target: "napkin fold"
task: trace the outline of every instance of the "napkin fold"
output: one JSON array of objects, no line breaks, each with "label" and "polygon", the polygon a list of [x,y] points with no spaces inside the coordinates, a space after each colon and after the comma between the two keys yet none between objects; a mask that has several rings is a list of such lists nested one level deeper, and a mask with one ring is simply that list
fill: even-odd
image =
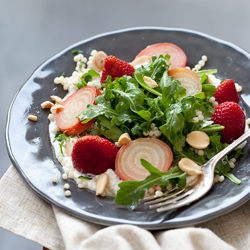
[{"label": "napkin fold", "polygon": [[51,250],[96,250],[100,249],[133,250],[146,250],[150,249],[159,250],[167,249],[170,250],[182,249],[191,250],[209,250],[213,249],[222,250],[236,250],[234,249],[246,250],[250,248],[250,207],[250,202],[248,202],[236,210],[218,218],[196,226],[178,229],[155,231],[151,232],[133,225],[118,225],[106,227],[87,222],[74,217],[63,212],[56,207],[49,204],[42,199],[34,192],[29,187],[15,168],[12,165],[7,171],[0,181],[0,227],[33,241]]}]

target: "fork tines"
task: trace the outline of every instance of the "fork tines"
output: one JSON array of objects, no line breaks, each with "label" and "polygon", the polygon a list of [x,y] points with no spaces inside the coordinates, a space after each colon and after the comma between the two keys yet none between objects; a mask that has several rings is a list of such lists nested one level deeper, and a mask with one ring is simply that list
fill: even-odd
[{"label": "fork tines", "polygon": [[149,205],[149,209],[152,209],[159,208],[155,211],[159,212],[166,211],[172,209],[172,207],[170,206],[168,209],[168,205],[171,205],[175,203],[180,200],[190,195],[193,191],[192,189],[185,188],[181,189],[175,188],[170,191],[164,192],[162,196],[157,196],[153,195],[149,197],[145,197],[145,198],[140,200],[140,202],[145,202],[144,205]]}]

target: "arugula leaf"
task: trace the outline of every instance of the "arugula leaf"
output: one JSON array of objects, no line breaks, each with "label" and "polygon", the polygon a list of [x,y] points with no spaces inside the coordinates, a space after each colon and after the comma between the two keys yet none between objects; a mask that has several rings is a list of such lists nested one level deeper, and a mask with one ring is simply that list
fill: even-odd
[{"label": "arugula leaf", "polygon": [[209,125],[205,127],[200,129],[200,131],[202,131],[206,133],[213,132],[215,132],[223,130],[225,127],[221,125],[214,124],[210,124],[212,125]]},{"label": "arugula leaf", "polygon": [[242,148],[237,148],[235,149],[230,153],[228,158],[230,159],[233,158],[237,159],[239,157],[244,154],[242,150]]},{"label": "arugula leaf", "polygon": [[122,85],[120,84],[120,88],[122,88],[121,90],[117,88],[113,89],[113,93],[119,96],[118,101],[116,105],[115,110],[119,112],[123,111],[129,108],[134,112],[140,111],[141,110],[145,110],[144,106],[143,105],[145,96],[143,92],[136,86],[134,82],[127,80],[123,77],[119,83],[122,81]]},{"label": "arugula leaf", "polygon": [[[211,131],[220,130],[224,127],[216,125],[217,126],[213,125],[213,121],[211,121],[211,117],[214,111],[214,109],[205,102],[200,99],[200,98],[192,96],[188,96],[183,98],[179,101],[175,103],[171,104],[171,103],[166,107],[165,112],[165,124],[161,125],[159,128],[161,131],[167,138],[170,142],[176,149],[177,151],[181,151],[185,144],[186,135],[192,131],[203,130]],[[197,111],[201,111],[204,117],[203,121],[196,122],[192,119],[196,116]]]},{"label": "arugula leaf", "polygon": [[98,74],[95,70],[91,69],[87,72],[88,73],[83,74],[81,78],[79,83],[77,85],[76,90],[77,90],[85,86],[87,86],[88,82],[91,82],[92,81],[92,77],[96,76],[100,76],[99,73]]},{"label": "arugula leaf", "polygon": [[80,69],[81,69],[84,63],[84,61],[80,61],[79,68]]},{"label": "arugula leaf", "polygon": [[162,94],[154,89],[148,86],[143,79],[143,76],[137,71],[135,71],[134,74],[134,76],[137,81],[143,88],[152,93],[158,96],[162,96]]},{"label": "arugula leaf", "polygon": [[92,178],[85,176],[79,176],[78,179],[82,179],[91,180]]},{"label": "arugula leaf", "polygon": [[195,162],[196,164],[201,165],[205,164],[208,160],[206,156],[207,155],[201,156],[199,155],[194,152],[191,148],[186,146],[187,147],[182,148],[182,150],[181,151],[177,151],[174,147],[173,150],[174,156],[173,165],[177,164],[182,158],[188,158]]},{"label": "arugula leaf", "polygon": [[165,73],[167,74],[168,69],[170,64],[169,62],[170,56],[168,55],[167,54],[164,58],[161,54],[158,58],[154,56],[152,56],[152,63],[147,65],[144,65],[136,69],[134,73],[134,77],[140,85],[144,89],[153,94],[158,96],[162,96],[161,92],[159,92],[163,90],[160,88],[152,88],[147,85],[143,79],[143,76],[147,76],[149,77],[158,83],[158,85],[160,84],[161,80]]},{"label": "arugula leaf", "polygon": [[185,137],[183,134],[183,130],[185,125],[185,121],[183,116],[182,111],[181,103],[177,103],[172,105],[167,109],[166,110],[165,115],[166,119],[166,123],[159,128],[161,131],[168,139],[175,148],[180,152],[185,143]]},{"label": "arugula leaf", "polygon": [[95,98],[95,101],[97,105],[88,105],[88,109],[83,111],[77,116],[83,122],[81,123],[86,123],[93,118],[95,118],[101,115],[105,115],[105,116],[110,118],[111,120],[111,126],[115,125],[119,126],[124,124],[126,122],[130,123],[136,121],[143,121],[143,119],[135,113],[134,113],[129,109],[125,110],[121,112],[116,111],[111,107],[111,103],[104,100],[104,96],[100,95]]},{"label": "arugula leaf", "polygon": [[150,64],[140,66],[142,67],[137,68],[135,72],[138,73],[142,74],[141,75],[150,77],[158,83],[160,82],[162,76],[165,71],[168,71],[170,63],[169,62],[170,57],[168,54],[163,57],[163,55],[161,55],[157,58],[156,56],[152,56],[152,63]]},{"label": "arugula leaf", "polygon": [[120,188],[118,191],[115,199],[115,203],[119,205],[129,206],[133,210],[140,205],[139,200],[143,198],[147,190],[154,185],[159,185],[165,187],[169,185],[169,180],[178,178],[179,179],[178,183],[180,188],[185,187],[186,183],[186,174],[177,167],[170,168],[167,172],[163,172],[154,167],[148,162],[144,159],[141,159],[141,163],[151,174],[145,179],[141,181],[124,181],[118,184]]},{"label": "arugula leaf", "polygon": [[216,74],[217,73],[217,69],[208,69],[210,70],[206,70],[194,71],[199,75],[197,76],[201,77],[206,74]]},{"label": "arugula leaf", "polygon": [[162,76],[165,71],[168,71],[170,65],[169,58],[170,60],[170,56],[167,53],[165,56],[161,55],[157,58],[156,56],[152,56],[152,61],[153,63],[152,68],[149,72],[151,78],[157,82],[159,82],[160,81]]},{"label": "arugula leaf", "polygon": [[111,125],[111,123],[109,119],[103,115],[102,115],[98,117],[99,124],[98,122],[99,126],[100,124],[100,129],[99,133],[103,135],[108,139],[114,141],[112,142],[117,142],[119,138],[123,133],[117,126],[113,125]]},{"label": "arugula leaf", "polygon": [[151,113],[147,110],[141,110],[137,112],[138,115],[147,121],[149,121],[150,123],[151,119]]},{"label": "arugula leaf", "polygon": [[210,84],[203,84],[202,87],[202,91],[203,91],[205,95],[207,100],[208,100],[214,95],[216,91],[216,87]]},{"label": "arugula leaf", "polygon": [[64,131],[63,133],[59,131],[56,133],[54,140],[52,141],[55,142],[56,140],[60,142],[59,144],[60,150],[62,155],[64,156],[62,149],[62,148],[67,140],[69,140],[69,139],[74,137],[73,135],[71,136],[66,136]]},{"label": "arugula leaf", "polygon": [[167,71],[165,71],[159,85],[162,90],[162,99],[161,101],[166,108],[168,107],[168,105],[172,104],[179,101],[182,97],[186,96],[186,89],[182,87],[180,81],[176,80],[173,80],[173,77],[168,76],[168,75]]},{"label": "arugula leaf", "polygon": [[230,172],[229,172],[222,174],[233,182],[237,184],[238,185],[240,185],[242,182]]},{"label": "arugula leaf", "polygon": [[72,53],[76,55],[81,54],[85,53],[83,52],[85,51],[77,50],[73,50]]}]

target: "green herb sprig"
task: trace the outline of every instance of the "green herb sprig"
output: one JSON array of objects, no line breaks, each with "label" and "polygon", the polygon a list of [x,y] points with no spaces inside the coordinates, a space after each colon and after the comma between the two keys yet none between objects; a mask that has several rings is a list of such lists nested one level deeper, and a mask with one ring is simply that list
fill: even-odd
[{"label": "green herb sprig", "polygon": [[58,131],[56,134],[54,139],[53,142],[57,141],[61,142],[59,144],[60,150],[62,155],[64,156],[62,148],[67,140],[70,140],[68,139],[75,137],[72,135],[73,136],[69,136],[65,135],[65,132],[62,133],[61,131]]}]

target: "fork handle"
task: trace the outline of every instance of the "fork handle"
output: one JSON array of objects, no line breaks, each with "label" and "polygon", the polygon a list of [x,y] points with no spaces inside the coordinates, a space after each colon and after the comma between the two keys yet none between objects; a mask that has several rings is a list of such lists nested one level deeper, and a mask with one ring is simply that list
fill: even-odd
[{"label": "fork handle", "polygon": [[250,129],[248,129],[243,135],[229,145],[224,149],[217,154],[213,157],[211,158],[209,162],[213,162],[214,167],[216,166],[219,161],[229,153],[243,142],[250,137]]}]

